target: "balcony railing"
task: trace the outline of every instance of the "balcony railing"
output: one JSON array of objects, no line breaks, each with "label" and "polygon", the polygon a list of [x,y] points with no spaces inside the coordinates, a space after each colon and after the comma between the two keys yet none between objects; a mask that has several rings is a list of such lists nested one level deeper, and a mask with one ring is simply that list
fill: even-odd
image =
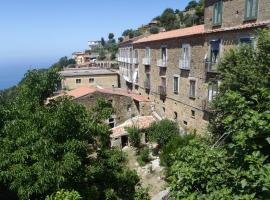
[{"label": "balcony railing", "polygon": [[150,89],[150,82],[151,81],[147,80],[145,81],[144,82],[144,88],[146,89]]},{"label": "balcony railing", "polygon": [[165,59],[159,59],[157,62],[157,66],[160,67],[167,67],[167,60]]},{"label": "balcony railing", "polygon": [[180,60],[179,63],[179,68],[185,70],[190,70],[190,64],[189,60]]},{"label": "balcony railing", "polygon": [[143,59],[143,65],[150,65],[151,63],[151,59],[147,57],[146,57],[144,58]]},{"label": "balcony railing", "polygon": [[211,73],[217,73],[217,62],[209,61],[210,60],[205,60],[205,64],[206,72]]},{"label": "balcony railing", "polygon": [[166,86],[161,85],[159,86],[158,87],[158,93],[162,96],[166,96],[167,95],[166,90]]}]

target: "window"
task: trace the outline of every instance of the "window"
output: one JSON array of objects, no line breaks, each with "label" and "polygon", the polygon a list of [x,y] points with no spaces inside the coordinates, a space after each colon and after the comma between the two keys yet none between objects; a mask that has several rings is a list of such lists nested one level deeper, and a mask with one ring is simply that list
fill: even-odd
[{"label": "window", "polygon": [[76,79],[76,84],[80,84],[81,83],[81,79]]},{"label": "window", "polygon": [[190,84],[189,97],[194,98],[195,98],[195,93],[196,85],[196,81],[194,80],[190,80]]},{"label": "window", "polygon": [[220,53],[220,40],[214,40],[210,42],[210,47],[211,45],[210,52],[210,61],[212,64],[216,64],[218,61]]},{"label": "window", "polygon": [[151,51],[149,47],[146,47],[145,52],[145,56],[146,58],[150,58],[151,55],[150,54],[151,52],[149,51]]},{"label": "window", "polygon": [[217,81],[213,81],[209,83],[208,88],[208,101],[210,102],[214,99],[217,94],[218,90],[218,83]]},{"label": "window", "polygon": [[138,49],[134,50],[134,58],[138,59],[138,50],[136,50]]},{"label": "window", "polygon": [[109,126],[112,128],[116,127],[115,126],[115,119],[113,118],[111,118],[107,121],[109,122]]},{"label": "window", "polygon": [[187,121],[183,121],[183,122],[186,127],[188,124],[188,122]]},{"label": "window", "polygon": [[94,83],[94,78],[89,78],[89,83]]},{"label": "window", "polygon": [[195,118],[195,111],[193,110],[191,110],[191,117],[194,118]]},{"label": "window", "polygon": [[258,0],[246,0],[245,18],[247,20],[252,20],[257,18],[258,4]]},{"label": "window", "polygon": [[217,1],[214,5],[214,12],[213,21],[213,25],[221,25],[222,21],[222,0],[217,0]]},{"label": "window", "polygon": [[173,82],[174,86],[173,84],[174,91],[174,94],[178,94],[179,92],[179,77],[178,76],[174,76],[173,79],[174,80]]},{"label": "window", "polygon": [[178,113],[176,112],[174,112],[174,120],[177,121],[178,119]]},{"label": "window", "polygon": [[167,59],[167,48],[166,47],[162,47],[161,50],[161,57],[163,61],[166,61]]},{"label": "window", "polygon": [[247,44],[247,45],[251,45],[253,48],[255,46],[254,39],[253,37],[242,37],[244,38],[240,38],[240,45]]},{"label": "window", "polygon": [[186,44],[183,44],[182,47],[182,59],[181,68],[184,69],[189,69],[190,67],[190,45]]}]

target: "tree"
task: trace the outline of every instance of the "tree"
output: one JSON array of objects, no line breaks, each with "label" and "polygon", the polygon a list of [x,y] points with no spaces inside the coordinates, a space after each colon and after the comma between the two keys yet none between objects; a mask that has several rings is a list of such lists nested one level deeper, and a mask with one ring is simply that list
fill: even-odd
[{"label": "tree", "polygon": [[188,11],[192,9],[197,9],[195,8],[199,5],[198,4],[196,0],[191,0],[188,4],[185,9],[185,11]]},{"label": "tree", "polygon": [[104,49],[101,49],[99,52],[99,54],[98,59],[101,60],[105,60],[106,58],[106,54]]},{"label": "tree", "polygon": [[123,42],[123,37],[119,37],[118,40],[119,43]]},{"label": "tree", "polygon": [[114,34],[113,33],[109,33],[108,38],[110,40],[114,39]]},{"label": "tree", "polygon": [[132,146],[136,148],[139,148],[141,144],[141,133],[139,128],[137,127],[129,127],[128,126],[127,131],[129,135],[129,139]]},{"label": "tree", "polygon": [[151,34],[155,34],[159,33],[159,28],[156,26],[152,26],[149,30],[149,31]]},{"label": "tree", "polygon": [[259,151],[268,156],[270,155],[270,145],[268,140],[270,129],[270,116],[269,112],[270,105],[269,101],[270,93],[269,81],[270,61],[269,57],[270,49],[269,41],[270,41],[269,31],[263,30],[257,36],[257,44],[255,50],[252,45],[242,45],[242,47],[232,50],[223,58],[219,65],[219,77],[222,81],[219,90],[219,94],[213,104],[214,111],[211,120],[211,131],[215,137],[219,137],[223,136],[225,142],[233,144],[232,149],[238,154],[245,152]]},{"label": "tree", "polygon": [[102,47],[105,47],[106,43],[103,37],[101,39],[101,43]]},{"label": "tree", "polygon": [[178,125],[174,122],[168,119],[163,119],[163,120],[156,122],[152,123],[150,127],[147,129],[147,133],[150,140],[154,142],[156,142],[162,147],[167,143],[171,140],[170,139],[174,137],[178,134],[179,134],[179,130]]},{"label": "tree", "polygon": [[54,194],[50,196],[47,196],[45,200],[80,200],[82,199],[80,195],[77,191],[71,191],[71,192],[69,191],[61,190],[59,191]]},{"label": "tree", "polygon": [[167,10],[166,8],[160,17],[160,20],[161,24],[167,31],[177,28],[177,23],[176,25],[177,19],[173,9],[169,8],[167,8]]}]

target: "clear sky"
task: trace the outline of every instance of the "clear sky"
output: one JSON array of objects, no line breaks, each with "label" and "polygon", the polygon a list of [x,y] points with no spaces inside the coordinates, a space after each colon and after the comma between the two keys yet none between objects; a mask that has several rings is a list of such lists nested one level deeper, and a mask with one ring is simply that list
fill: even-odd
[{"label": "clear sky", "polygon": [[151,19],[160,14],[165,8],[182,9],[186,6],[189,0],[0,0],[0,89],[6,88],[15,84],[20,80],[27,69],[34,68],[47,67],[58,60],[61,56],[70,56],[72,52],[87,49],[87,40],[99,40],[102,36],[105,37],[111,32],[115,34],[117,38],[125,30],[129,28],[136,28],[143,24],[148,23]]}]

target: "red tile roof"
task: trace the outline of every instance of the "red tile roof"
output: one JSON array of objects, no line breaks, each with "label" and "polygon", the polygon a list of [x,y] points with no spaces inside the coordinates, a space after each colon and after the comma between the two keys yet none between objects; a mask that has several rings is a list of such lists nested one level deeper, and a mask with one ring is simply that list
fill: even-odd
[{"label": "red tile roof", "polygon": [[49,101],[61,96],[70,96],[76,99],[84,96],[88,94],[93,94],[91,93],[99,92],[109,94],[113,94],[131,97],[133,99],[140,102],[149,102],[150,100],[145,96],[144,96],[129,92],[127,90],[119,88],[100,88],[96,87],[92,86],[94,87],[81,87],[70,91],[66,91],[58,95],[48,98],[46,103],[49,103]]},{"label": "red tile roof", "polygon": [[133,118],[128,120],[122,124],[118,126],[111,129],[112,133],[110,137],[113,138],[119,137],[127,134],[126,128],[129,127],[135,126],[141,129],[143,129],[148,128],[154,121],[155,123],[155,118],[152,116],[137,116]]},{"label": "red tile roof", "polygon": [[266,21],[257,22],[249,23],[237,26],[231,27],[227,27],[221,28],[205,31],[205,33],[212,33],[221,32],[228,31],[239,30],[243,29],[252,28],[264,26],[266,26],[270,24],[270,20],[266,20]]},{"label": "red tile roof", "polygon": [[134,42],[134,44],[149,42],[157,41],[162,40],[175,38],[194,35],[201,34],[203,34],[205,30],[204,29],[204,25],[196,25],[198,26],[193,26],[191,27],[174,30],[165,32],[161,32],[157,34],[153,34],[140,39]]}]

